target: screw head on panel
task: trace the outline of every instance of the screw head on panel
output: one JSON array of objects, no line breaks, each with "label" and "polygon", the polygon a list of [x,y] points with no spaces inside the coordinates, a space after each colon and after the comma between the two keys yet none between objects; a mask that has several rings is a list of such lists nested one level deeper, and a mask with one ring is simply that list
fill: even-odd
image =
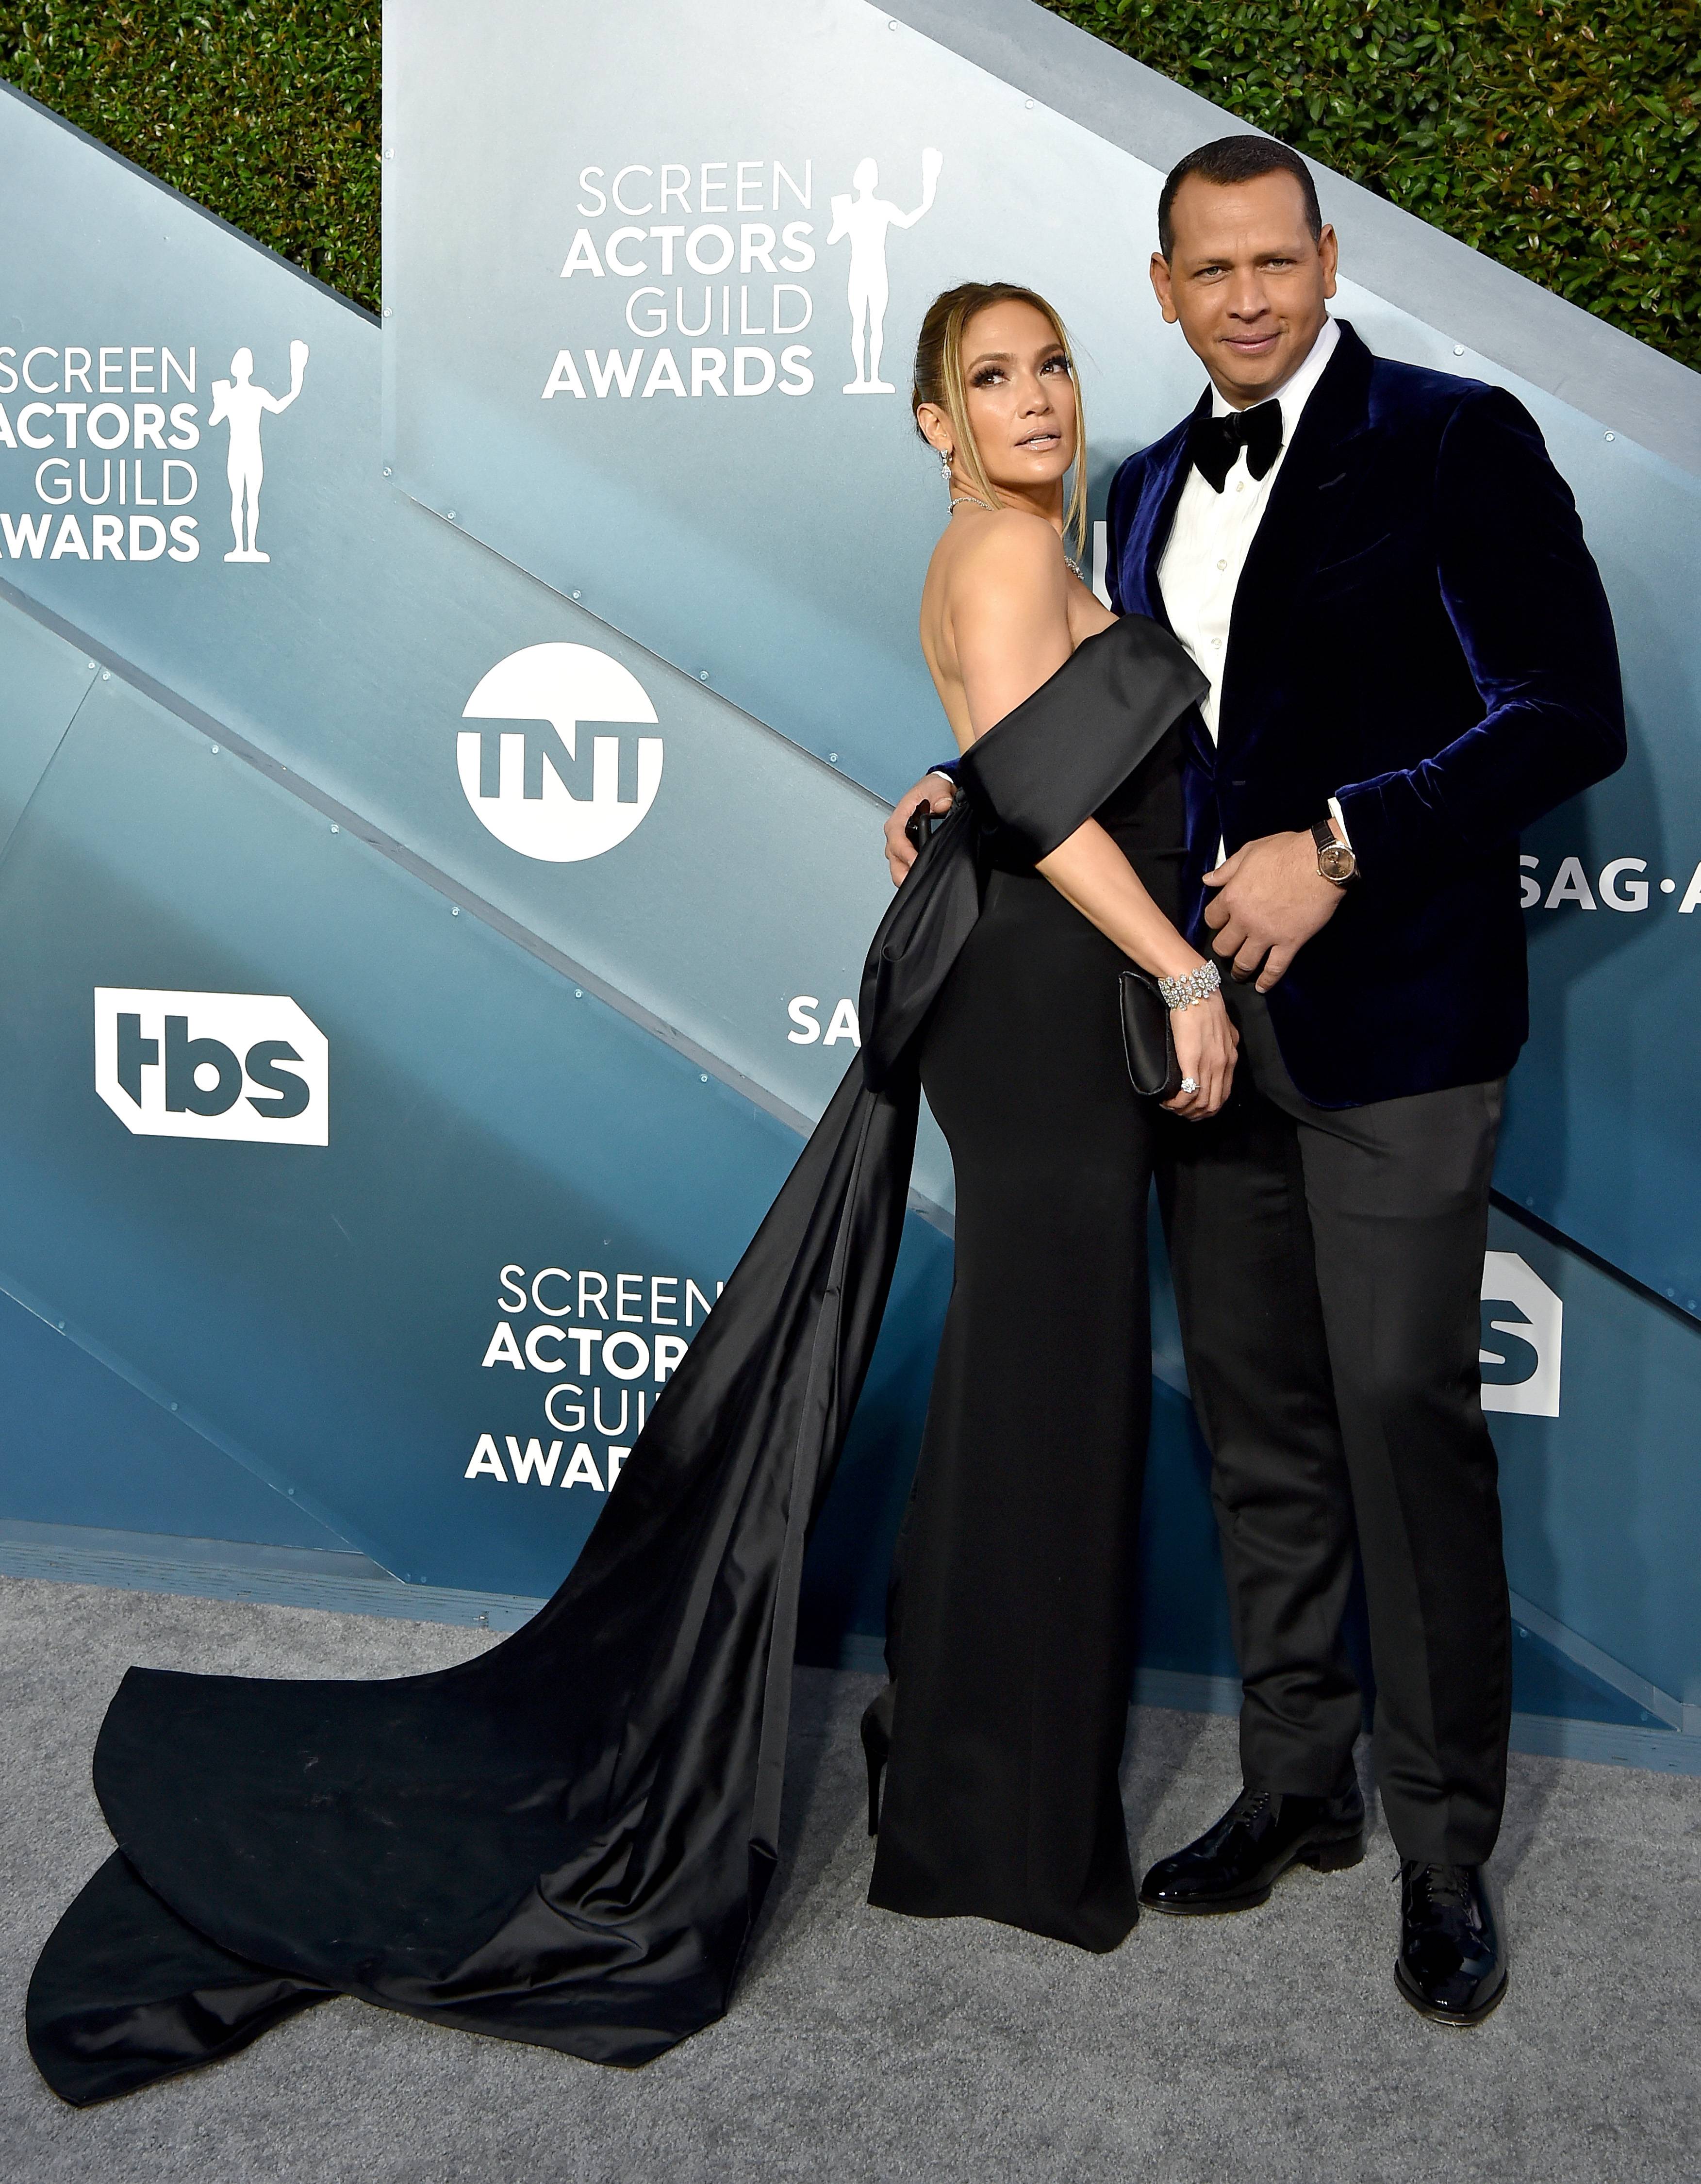
[{"label": "screw head on panel", "polygon": [[699,671],[698,680],[706,683],[710,678],[708,670]]},{"label": "screw head on panel", "polygon": [[575,600],[580,599],[581,596],[581,592],[576,588],[571,593],[571,598]]},{"label": "screw head on panel", "polygon": [[103,670],[101,678],[103,682],[110,679],[110,671]]},{"label": "screw head on panel", "polygon": [[1615,440],[1615,433],[1610,430],[1604,432],[1604,438],[1606,442],[1610,443]]},{"label": "screw head on panel", "polygon": [[220,747],[215,743],[210,745],[210,755],[220,755]]},{"label": "screw head on panel", "polygon": [[391,466],[387,465],[382,467],[382,475],[386,478],[389,478],[393,474]]},{"label": "screw head on panel", "polygon": [[1456,356],[1462,356],[1464,353],[1464,345],[1461,343],[1454,343],[1453,347],[1453,354]]},{"label": "screw head on panel", "polygon": [[450,916],[458,917],[460,914],[460,905],[451,905]]},{"label": "screw head on panel", "polygon": [[340,826],[332,822],[330,830],[333,835],[340,834]]}]

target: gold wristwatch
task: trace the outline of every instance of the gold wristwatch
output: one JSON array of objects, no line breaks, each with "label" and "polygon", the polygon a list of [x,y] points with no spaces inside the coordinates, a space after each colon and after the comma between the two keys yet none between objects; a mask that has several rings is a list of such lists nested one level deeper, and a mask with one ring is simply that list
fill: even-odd
[{"label": "gold wristwatch", "polygon": [[1319,877],[1338,887],[1344,888],[1356,874],[1357,866],[1354,852],[1337,839],[1328,819],[1316,822],[1310,830],[1318,851],[1317,863]]}]

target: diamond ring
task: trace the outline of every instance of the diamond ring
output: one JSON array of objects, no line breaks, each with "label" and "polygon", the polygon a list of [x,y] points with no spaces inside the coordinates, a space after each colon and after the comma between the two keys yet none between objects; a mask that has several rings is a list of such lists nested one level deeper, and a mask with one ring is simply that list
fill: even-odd
[{"label": "diamond ring", "polygon": [[1197,1081],[1188,1076],[1183,1079],[1180,1087],[1180,1093],[1184,1095],[1193,1095],[1197,1093],[1199,1087]]}]

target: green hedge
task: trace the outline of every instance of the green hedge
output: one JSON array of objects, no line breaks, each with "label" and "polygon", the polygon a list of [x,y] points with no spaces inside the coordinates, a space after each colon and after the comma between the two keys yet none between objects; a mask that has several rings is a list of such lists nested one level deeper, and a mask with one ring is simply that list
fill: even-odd
[{"label": "green hedge", "polygon": [[[1652,344],[1701,367],[1701,0],[1604,0],[1591,9],[1561,0],[1046,0],[1053,10]],[[0,0],[0,75],[362,303],[375,306],[379,288],[380,11],[335,0],[260,0],[222,6],[204,0]]]},{"label": "green hedge", "polygon": [[1550,0],[1469,0],[1447,6],[1412,0],[1044,0],[1055,11],[1191,89],[1654,346],[1701,367],[1701,6],[1697,0],[1602,0],[1590,7]]},{"label": "green hedge", "polygon": [[380,275],[381,13],[376,6],[349,5],[349,0],[255,0],[245,6],[209,0],[0,0],[0,75],[112,148],[360,303],[376,308]]}]

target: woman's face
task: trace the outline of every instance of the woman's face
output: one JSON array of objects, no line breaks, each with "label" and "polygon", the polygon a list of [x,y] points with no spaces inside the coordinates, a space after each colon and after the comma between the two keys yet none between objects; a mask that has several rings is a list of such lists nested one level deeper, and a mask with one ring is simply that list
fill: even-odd
[{"label": "woman's face", "polygon": [[1064,348],[1048,318],[1031,304],[1012,298],[989,305],[969,319],[963,331],[962,359],[968,418],[988,479],[995,487],[1032,496],[1060,483],[1075,458],[1077,441],[1076,393]]}]

